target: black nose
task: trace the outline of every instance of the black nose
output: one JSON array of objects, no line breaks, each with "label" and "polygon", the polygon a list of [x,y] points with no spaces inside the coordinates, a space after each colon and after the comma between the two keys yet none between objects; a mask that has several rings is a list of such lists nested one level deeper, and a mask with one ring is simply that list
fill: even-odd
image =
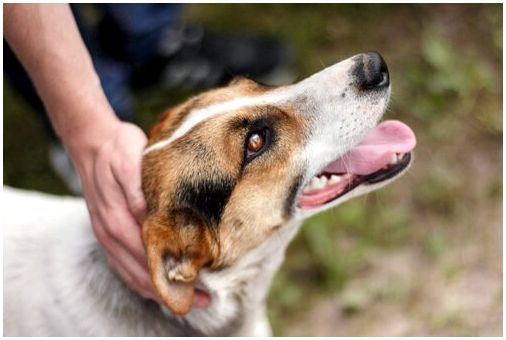
[{"label": "black nose", "polygon": [[355,69],[353,73],[356,78],[357,86],[364,90],[373,90],[388,87],[390,83],[387,65],[379,53],[375,52],[369,52],[363,54],[357,58]]}]

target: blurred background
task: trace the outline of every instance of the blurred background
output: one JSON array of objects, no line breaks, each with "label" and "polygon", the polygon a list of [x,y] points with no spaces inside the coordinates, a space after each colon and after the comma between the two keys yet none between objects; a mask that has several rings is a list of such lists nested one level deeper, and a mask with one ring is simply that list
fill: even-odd
[{"label": "blurred background", "polygon": [[[392,80],[392,102],[385,118],[402,120],[412,127],[418,138],[414,165],[405,176],[385,189],[353,200],[307,221],[298,236],[288,249],[285,263],[275,279],[268,302],[269,315],[276,335],[285,336],[348,336],[445,335],[449,336],[502,335],[502,40],[502,4],[374,5],[302,5],[215,5],[187,5],[183,12],[185,21],[222,34],[274,36],[292,47],[297,78],[301,79],[340,60],[364,51],[378,50],[388,64]],[[71,194],[49,165],[48,156],[50,141],[34,111],[4,77],[4,184],[58,194]],[[167,89],[154,85],[135,90],[135,121],[147,130],[163,109],[180,102],[199,91],[182,87]],[[91,6],[85,10],[91,18],[96,14]]]}]

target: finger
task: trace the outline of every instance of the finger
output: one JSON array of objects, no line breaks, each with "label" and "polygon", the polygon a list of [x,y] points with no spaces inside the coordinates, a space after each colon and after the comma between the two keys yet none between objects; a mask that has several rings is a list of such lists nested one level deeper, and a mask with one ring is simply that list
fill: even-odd
[{"label": "finger", "polygon": [[[147,258],[145,249],[141,239],[140,230],[129,213],[123,214],[118,210],[104,212],[106,215],[99,215],[100,220],[99,221],[100,225],[103,226],[101,232],[105,233],[102,237],[106,238],[109,243],[124,250],[124,251],[128,253],[129,258],[133,258],[138,264],[147,269]],[[115,254],[115,257],[119,257],[119,254]]]},{"label": "finger", "polygon": [[118,261],[112,257],[108,257],[108,262],[113,271],[117,273],[129,288],[140,294],[142,296],[146,298],[150,298],[154,297],[153,293],[148,289],[142,286],[142,284],[137,281],[131,273],[129,273],[127,269]]},{"label": "finger", "polygon": [[112,237],[108,234],[97,214],[91,216],[93,228],[97,238],[101,244],[106,253],[107,257],[112,269],[124,280],[128,287],[136,291],[144,297],[153,299],[158,301],[156,293],[147,271],[146,265],[139,264],[137,259],[136,259]]},{"label": "finger", "polygon": [[106,228],[97,227],[96,230],[97,237],[98,239],[105,242],[101,242],[108,255],[108,258],[116,263],[132,277],[132,281],[136,282],[145,290],[154,292],[154,288],[151,281],[145,264],[141,264],[128,250],[107,234]]},{"label": "finger", "polygon": [[121,244],[128,248],[141,262],[146,263],[146,253],[141,238],[141,231],[139,225],[127,208],[127,204],[122,192],[114,178],[110,169],[105,161],[97,161],[95,169],[95,183],[99,189],[98,194],[101,200],[99,214],[102,223],[109,234]]},{"label": "finger", "polygon": [[119,164],[113,163],[111,166],[111,171],[116,182],[121,189],[126,199],[126,201],[130,211],[136,219],[139,224],[140,224],[144,221],[146,212],[146,202],[142,191],[141,178],[141,156],[142,151],[140,151],[138,155],[134,155],[129,158],[131,159],[125,158]]},{"label": "finger", "polygon": [[142,190],[141,177],[141,166],[144,149],[147,143],[147,139],[143,131],[131,124],[124,123],[122,128],[115,141],[114,149],[117,150],[111,164],[112,173],[117,182],[122,189],[128,205],[135,218],[140,224],[144,220],[146,211],[146,204]]},{"label": "finger", "polygon": [[101,201],[101,205],[107,207],[112,208],[113,206],[122,205],[127,206],[126,200],[121,188],[116,181],[112,173],[111,168],[112,157],[114,153],[111,143],[105,143],[98,153],[93,168],[93,182],[92,184],[96,190],[96,194]]},{"label": "finger", "polygon": [[142,242],[141,231],[137,223],[130,213],[124,210],[124,207],[118,207],[117,209],[110,211],[105,217],[104,225],[106,225],[106,229],[110,236],[115,239],[115,241],[122,245],[134,256],[140,264],[147,266],[147,260],[146,251]]},{"label": "finger", "polygon": [[140,294],[143,298],[155,300],[157,299],[156,294],[152,291],[141,285],[143,284],[138,283],[133,277],[116,259],[112,258],[108,258],[109,265],[121,278],[129,288]]}]

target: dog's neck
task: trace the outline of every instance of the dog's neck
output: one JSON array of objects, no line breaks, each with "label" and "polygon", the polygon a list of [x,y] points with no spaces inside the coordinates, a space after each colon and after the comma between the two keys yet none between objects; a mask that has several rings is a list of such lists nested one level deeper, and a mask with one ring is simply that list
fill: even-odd
[{"label": "dog's neck", "polygon": [[[87,313],[89,319],[83,320],[68,314],[73,327],[90,330],[95,328],[103,330],[108,329],[112,332],[107,335],[118,335],[113,328],[125,330],[125,335],[159,336],[163,335],[180,336],[219,336],[249,334],[256,334],[259,322],[255,318],[264,318],[260,321],[265,323],[265,302],[272,279],[283,261],[285,250],[297,231],[300,223],[293,221],[247,255],[237,265],[222,272],[202,272],[202,278],[213,290],[213,304],[207,309],[194,309],[184,317],[175,316],[153,301],[143,299],[133,292],[111,271],[101,248],[95,239],[89,225],[82,228],[82,238],[75,240],[75,244],[57,245],[66,249],[57,252],[72,253],[75,257],[59,261],[58,268],[53,268],[49,274],[61,272],[61,266],[69,267],[72,274],[67,277],[65,286],[57,294],[59,300],[66,304],[69,310],[76,310],[75,305],[79,302],[79,309],[101,310],[102,312]],[[103,320],[104,315],[108,316]]]}]

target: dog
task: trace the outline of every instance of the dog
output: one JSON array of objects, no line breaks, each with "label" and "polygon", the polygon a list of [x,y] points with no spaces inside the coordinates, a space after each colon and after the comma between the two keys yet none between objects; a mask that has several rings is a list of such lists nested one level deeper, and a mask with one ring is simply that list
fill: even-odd
[{"label": "dog", "polygon": [[[150,132],[142,163],[142,179],[148,214],[142,228],[142,237],[147,253],[149,274],[162,304],[142,298],[128,289],[110,269],[91,228],[85,203],[82,198],[59,197],[4,187],[4,334],[40,336],[163,336],[203,335],[268,336],[271,332],[265,309],[266,298],[272,278],[282,263],[286,248],[305,218],[388,184],[405,172],[412,162],[412,151],[416,143],[413,131],[399,121],[379,121],[389,105],[390,77],[386,63],[377,52],[369,52],[352,57],[325,69],[294,85],[269,87],[244,78],[236,79],[226,86],[203,93],[165,112]],[[195,300],[204,298],[211,300],[207,308],[194,308]]]}]

